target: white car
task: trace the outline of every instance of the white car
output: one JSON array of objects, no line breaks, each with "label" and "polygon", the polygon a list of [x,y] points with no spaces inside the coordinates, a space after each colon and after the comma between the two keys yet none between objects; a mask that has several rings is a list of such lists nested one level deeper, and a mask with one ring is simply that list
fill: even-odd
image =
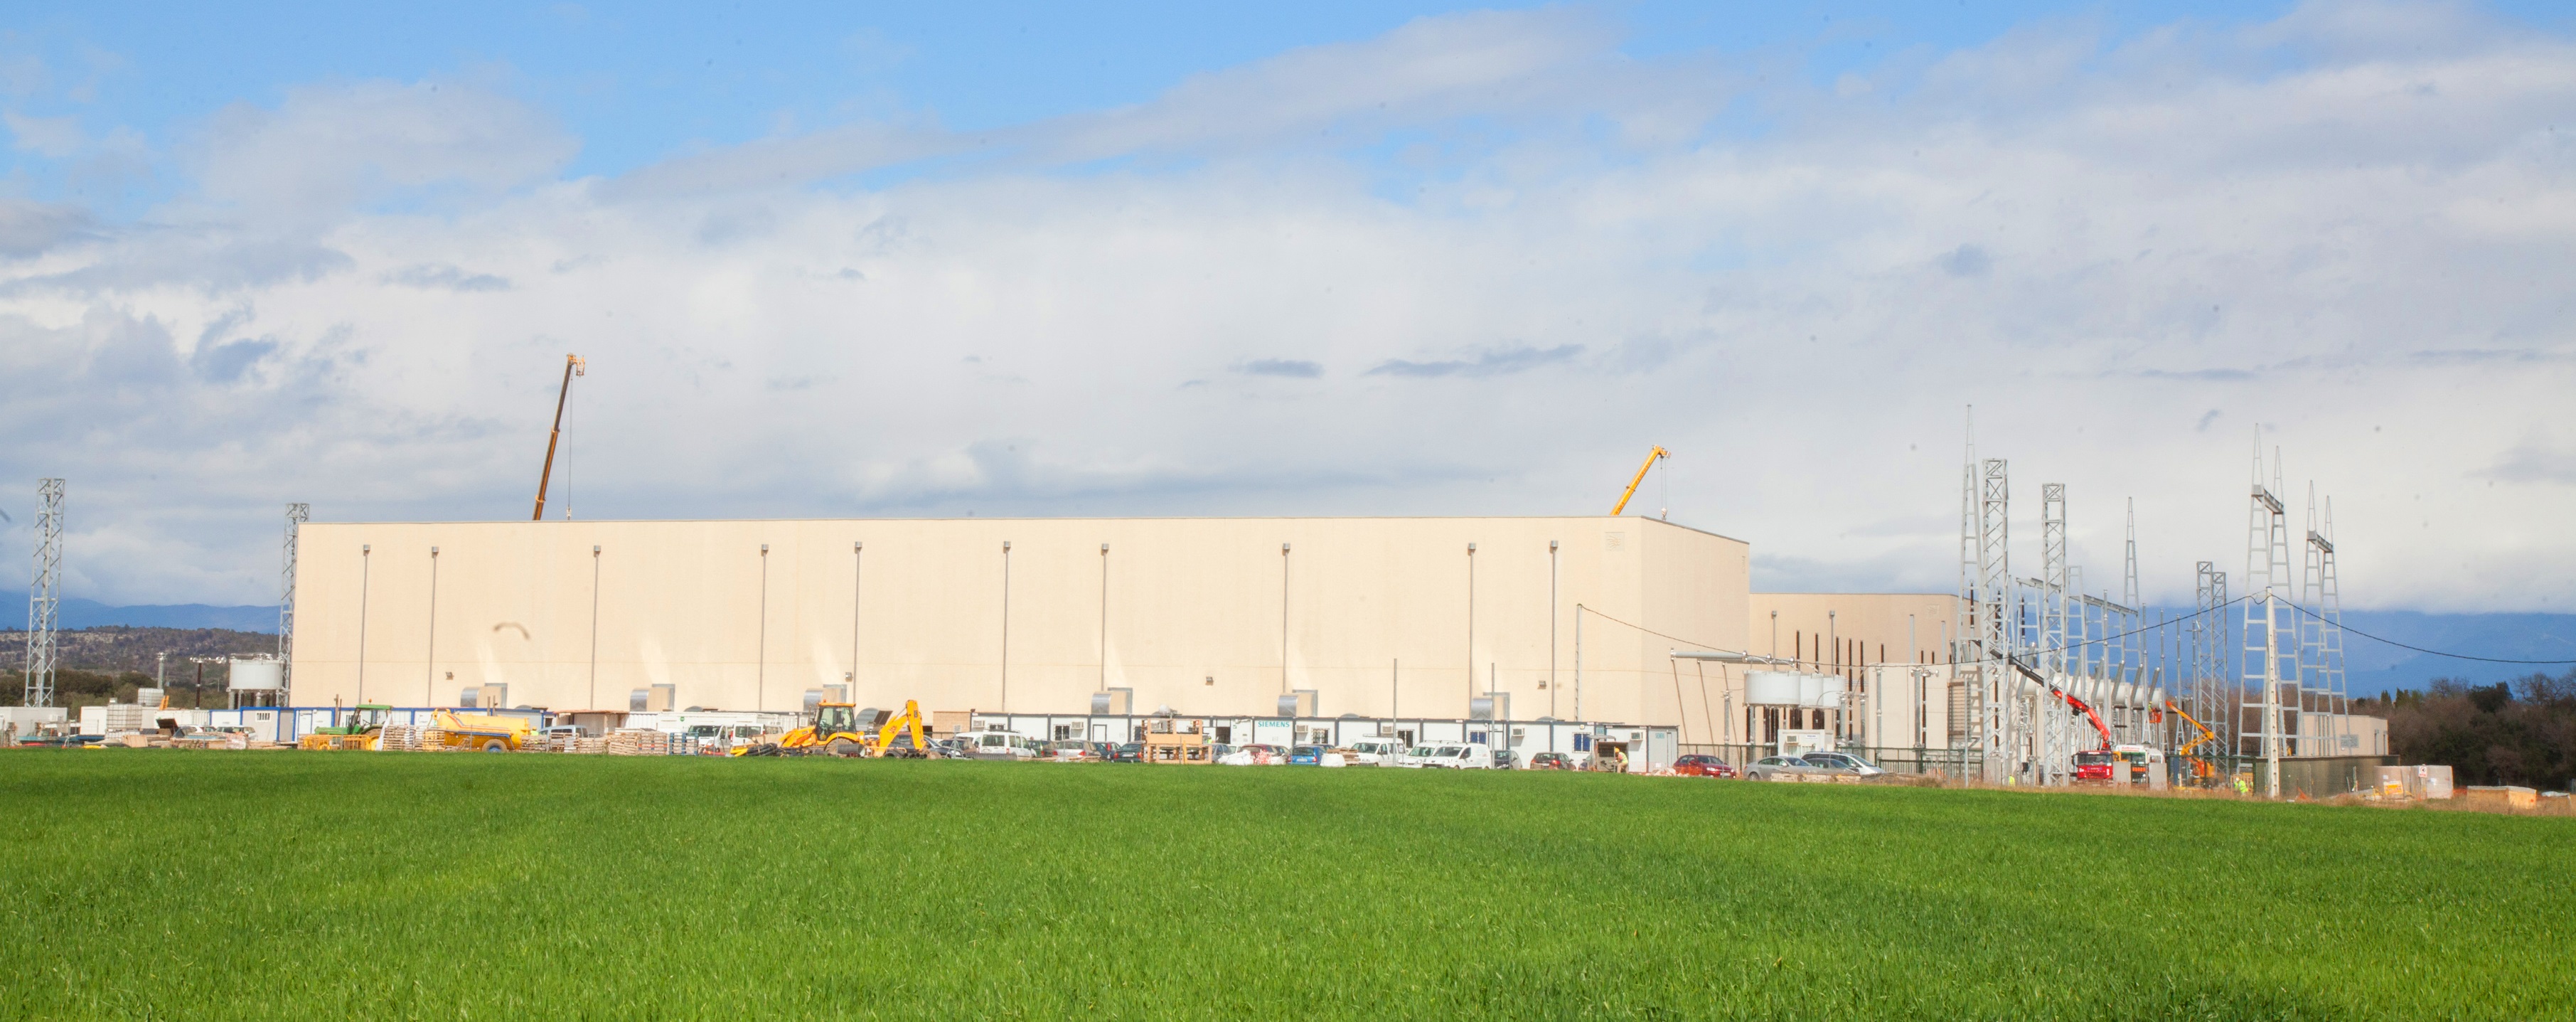
[{"label": "white car", "polygon": [[1441,769],[1495,769],[1496,765],[1490,746],[1471,743],[1442,742],[1412,749],[1399,765],[1416,768]]}]

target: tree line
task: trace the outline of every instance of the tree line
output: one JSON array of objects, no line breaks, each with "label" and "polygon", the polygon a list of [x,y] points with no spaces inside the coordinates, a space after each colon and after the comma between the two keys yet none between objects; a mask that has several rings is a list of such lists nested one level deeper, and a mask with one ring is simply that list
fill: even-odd
[{"label": "tree line", "polygon": [[2558,677],[2538,672],[2520,679],[2479,686],[2454,679],[2436,679],[2424,690],[2401,690],[2355,701],[2354,712],[2387,718],[2391,750],[2401,763],[2452,765],[2457,783],[2473,785],[2517,785],[2555,790],[2576,788],[2576,669]]}]

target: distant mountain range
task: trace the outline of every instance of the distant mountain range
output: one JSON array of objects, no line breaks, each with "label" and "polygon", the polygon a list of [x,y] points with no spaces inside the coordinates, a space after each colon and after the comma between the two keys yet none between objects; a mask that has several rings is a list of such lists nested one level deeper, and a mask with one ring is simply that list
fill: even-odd
[{"label": "distant mountain range", "polygon": [[[2439,614],[2404,611],[2351,611],[2345,615],[2348,688],[2355,695],[2375,695],[2384,690],[2421,687],[2434,678],[2449,677],[2476,684],[2505,680],[2540,672],[2563,676],[2576,665],[2506,664],[2464,660],[2407,650],[2383,640],[2440,651],[2511,660],[2576,660],[2576,614],[2499,613],[2477,614]],[[173,628],[214,628],[274,634],[279,614],[275,606],[155,605],[111,606],[84,599],[64,599],[60,607],[60,628],[79,629],[112,625]],[[0,630],[24,630],[26,603],[19,597],[0,607]],[[2242,625],[2231,610],[2230,633]],[[2189,611],[2165,609],[2169,617]]]},{"label": "distant mountain range", "polygon": [[[57,627],[67,630],[116,625],[140,627],[191,628],[213,628],[274,634],[277,630],[279,612],[276,606],[223,606],[196,604],[111,606],[85,599],[67,598],[59,602]],[[28,607],[22,591],[0,608],[0,630],[23,631],[27,626]]]}]

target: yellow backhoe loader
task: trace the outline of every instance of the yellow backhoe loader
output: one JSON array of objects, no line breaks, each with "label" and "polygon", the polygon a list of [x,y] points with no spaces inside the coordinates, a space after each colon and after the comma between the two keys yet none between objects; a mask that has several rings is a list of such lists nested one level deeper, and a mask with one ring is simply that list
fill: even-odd
[{"label": "yellow backhoe loader", "polygon": [[[916,701],[908,701],[902,713],[890,715],[887,711],[872,709],[860,710],[850,703],[821,703],[814,724],[787,732],[777,744],[780,751],[790,755],[819,753],[847,756],[923,756],[928,748],[923,720]],[[908,747],[893,744],[907,727],[910,741]]]}]

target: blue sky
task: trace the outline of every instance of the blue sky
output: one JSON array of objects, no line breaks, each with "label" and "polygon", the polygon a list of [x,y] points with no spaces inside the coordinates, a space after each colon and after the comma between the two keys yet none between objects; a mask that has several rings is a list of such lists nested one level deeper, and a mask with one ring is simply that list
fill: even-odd
[{"label": "blue sky", "polygon": [[[926,116],[956,131],[984,130],[1147,101],[1184,79],[1304,47],[1370,38],[1426,15],[1547,5],[1404,5],[1318,2],[1255,10],[1208,4],[920,4],[898,5],[341,4],[193,5],[38,2],[19,6],[0,37],[0,62],[15,113],[73,120],[90,136],[134,130],[153,151],[150,179],[84,180],[78,162],[20,148],[0,157],[20,194],[49,199],[77,197],[133,213],[185,186],[168,153],[224,105],[277,103],[289,87],[346,80],[458,78],[490,87],[547,111],[582,141],[565,174],[617,175],[681,153],[872,117]],[[2052,3],[1748,3],[1593,5],[1619,28],[1618,51],[1641,60],[1717,54],[1755,58],[1822,84],[1843,73],[1987,42],[2033,25],[2076,22],[2112,41],[2178,26],[2265,22],[2295,6],[2282,2]],[[2488,5],[2497,16],[2562,31],[2575,17],[2564,4],[2519,2]]]},{"label": "blue sky", "polygon": [[307,500],[321,519],[502,518],[520,513],[564,352],[586,356],[566,466],[584,516],[1597,513],[1649,443],[1676,451],[1648,489],[1674,519],[1754,541],[1758,584],[1785,589],[1948,589],[1966,405],[1976,405],[1978,451],[2075,493],[2078,558],[2109,565],[2133,497],[2151,599],[2187,597],[2193,561],[2241,562],[2249,455],[2283,458],[2289,490],[2332,497],[2355,606],[2559,612],[2576,600],[2576,426],[2556,411],[2576,385],[2567,280],[2576,264],[2576,25],[2565,5],[2319,1],[2261,4],[1298,5],[1250,12],[1197,5],[748,8],[15,5],[0,26],[0,429],[19,441],[0,449],[0,557],[23,564],[27,494],[41,475],[72,477],[75,595],[119,604],[264,600],[280,503]]}]

